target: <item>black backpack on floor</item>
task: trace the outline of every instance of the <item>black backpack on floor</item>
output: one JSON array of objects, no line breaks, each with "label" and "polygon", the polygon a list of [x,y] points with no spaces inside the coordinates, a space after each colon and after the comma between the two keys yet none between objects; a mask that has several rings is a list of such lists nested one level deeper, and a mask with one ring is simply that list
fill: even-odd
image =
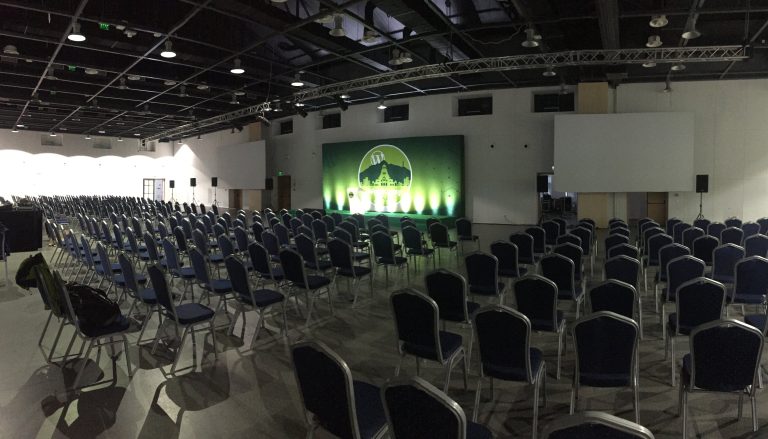
[{"label": "black backpack on floor", "polygon": [[115,323],[121,316],[119,305],[107,297],[106,293],[102,290],[94,288],[90,286],[77,283],[68,283],[66,287],[69,293],[74,312],[82,325],[90,328],[105,327]]}]

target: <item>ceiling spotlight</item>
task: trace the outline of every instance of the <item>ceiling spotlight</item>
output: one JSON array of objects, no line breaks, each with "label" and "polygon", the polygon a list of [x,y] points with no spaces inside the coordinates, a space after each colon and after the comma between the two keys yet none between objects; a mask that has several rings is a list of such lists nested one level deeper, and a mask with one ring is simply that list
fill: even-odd
[{"label": "ceiling spotlight", "polygon": [[396,48],[392,50],[392,56],[390,60],[388,61],[389,65],[396,66],[401,65],[403,62],[401,58],[400,57],[400,53],[399,49]]},{"label": "ceiling spotlight", "polygon": [[297,111],[297,112],[301,117],[306,118],[308,113],[302,108],[298,108]]},{"label": "ceiling spotlight", "polygon": [[296,102],[295,105],[297,107],[303,107],[306,105],[302,102]]},{"label": "ceiling spotlight", "polygon": [[88,75],[95,75],[99,74],[99,71],[97,69],[91,68],[87,68],[83,71]]},{"label": "ceiling spotlight", "polygon": [[119,80],[119,84],[118,88],[122,90],[126,89],[127,88],[126,83],[126,79],[123,77],[122,76]]},{"label": "ceiling spotlight", "polygon": [[297,73],[296,72],[293,82],[291,82],[291,85],[295,87],[300,87],[304,86],[304,82],[301,80],[300,76],[301,72]]},{"label": "ceiling spotlight", "polygon": [[667,15],[653,15],[649,23],[650,26],[654,28],[660,28],[665,26],[668,24],[668,20],[666,16]]},{"label": "ceiling spotlight", "polygon": [[176,57],[176,53],[173,51],[172,47],[172,43],[170,40],[166,40],[164,47],[164,50],[160,53],[161,57],[168,58],[172,58]]},{"label": "ceiling spotlight", "polygon": [[167,86],[172,86],[176,85],[177,82],[175,80],[167,79],[165,80],[164,80],[163,84]]},{"label": "ceiling spotlight", "polygon": [[409,53],[405,51],[401,52],[399,59],[402,65],[403,64],[411,63],[413,60]]},{"label": "ceiling spotlight", "polygon": [[682,71],[686,69],[686,66],[682,63],[678,63],[671,66],[671,70],[676,71]]},{"label": "ceiling spotlight", "polygon": [[138,75],[131,74],[133,75],[128,75],[127,78],[128,80],[135,81],[139,80],[142,78]]},{"label": "ceiling spotlight", "polygon": [[528,48],[534,48],[539,46],[538,40],[540,40],[541,36],[536,34],[535,30],[532,28],[527,28],[525,31],[526,36],[526,40],[521,43],[522,46]]},{"label": "ceiling spotlight", "polygon": [[186,90],[186,86],[184,85],[179,86],[180,90],[179,96],[182,97],[187,97]]},{"label": "ceiling spotlight", "polygon": [[315,22],[321,24],[327,24],[333,22],[333,15],[329,14],[325,14],[315,19]]},{"label": "ceiling spotlight", "polygon": [[100,134],[104,134],[106,133],[105,130],[98,130],[99,135]]},{"label": "ceiling spotlight", "polygon": [[134,136],[138,136],[137,137],[141,135],[140,133],[134,133]]},{"label": "ceiling spotlight", "polygon": [[58,135],[54,132],[52,130],[49,134],[50,137],[55,137]]},{"label": "ceiling spotlight", "polygon": [[6,55],[11,55],[18,56],[19,52],[15,45],[7,45],[5,47],[4,45],[3,53]]},{"label": "ceiling spotlight", "polygon": [[127,38],[133,38],[137,33],[135,30],[129,29],[125,29],[124,33]]},{"label": "ceiling spotlight", "polygon": [[287,0],[270,0],[274,3],[283,3],[287,2]]},{"label": "ceiling spotlight", "polygon": [[649,61],[642,63],[642,66],[646,68],[651,68],[656,66],[657,65],[655,61]]},{"label": "ceiling spotlight", "polygon": [[367,44],[373,44],[377,42],[380,36],[376,31],[370,29],[366,29],[362,38],[361,42]]},{"label": "ceiling spotlight", "polygon": [[339,97],[342,99],[350,99],[350,95],[348,94],[341,94]]},{"label": "ceiling spotlight", "polygon": [[16,127],[12,128],[11,132],[13,133],[17,133],[19,132],[18,128],[14,128]]},{"label": "ceiling spotlight", "polygon": [[22,124],[17,124],[16,127],[19,128],[24,128],[24,125]]},{"label": "ceiling spotlight", "polygon": [[384,110],[388,107],[385,104],[383,98],[381,101],[380,99],[379,106],[378,104],[377,109],[382,110]]},{"label": "ceiling spotlight", "polygon": [[329,35],[336,37],[342,37],[347,36],[343,27],[343,14],[338,14],[334,16],[334,27],[329,31]]},{"label": "ceiling spotlight", "polygon": [[683,38],[688,40],[697,38],[701,36],[701,34],[696,28],[696,20],[689,20],[682,35],[682,39]]},{"label": "ceiling spotlight", "polygon": [[236,90],[238,91],[234,91],[235,96],[243,96],[247,93],[241,90]]},{"label": "ceiling spotlight", "polygon": [[661,46],[663,44],[659,35],[653,35],[649,36],[647,41],[646,43],[646,47],[652,48],[656,48]]},{"label": "ceiling spotlight", "polygon": [[91,140],[91,136],[88,134],[85,135],[85,140]]},{"label": "ceiling spotlight", "polygon": [[199,84],[196,87],[197,90],[208,90],[209,86],[207,84],[203,83]]},{"label": "ceiling spotlight", "polygon": [[234,66],[229,71],[233,74],[242,74],[246,71],[241,67],[241,60],[237,57],[234,61]]},{"label": "ceiling spotlight", "polygon": [[348,109],[349,105],[341,96],[334,97],[334,98],[337,104],[342,111],[346,111]]},{"label": "ceiling spotlight", "polygon": [[118,137],[117,140],[118,142],[122,142],[123,141],[122,137]]},{"label": "ceiling spotlight", "polygon": [[86,40],[86,38],[80,31],[80,24],[76,22],[72,25],[72,30],[67,37],[70,41],[77,42],[81,42]]},{"label": "ceiling spotlight", "polygon": [[235,105],[239,103],[235,94],[233,92],[232,97],[230,103],[231,104]]},{"label": "ceiling spotlight", "polygon": [[548,77],[553,77],[557,75],[552,66],[548,66],[544,72],[542,74],[543,76]]}]

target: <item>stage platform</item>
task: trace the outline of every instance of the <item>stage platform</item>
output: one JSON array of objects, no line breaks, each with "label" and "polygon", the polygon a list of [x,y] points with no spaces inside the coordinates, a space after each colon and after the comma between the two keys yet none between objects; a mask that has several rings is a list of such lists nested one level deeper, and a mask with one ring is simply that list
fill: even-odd
[{"label": "stage platform", "polygon": [[[400,218],[407,216],[412,219],[420,230],[425,231],[426,229],[426,221],[430,218],[435,218],[439,219],[441,223],[445,225],[450,229],[455,228],[455,222],[458,217],[450,216],[438,216],[413,214],[393,213],[387,213],[383,213],[389,217],[390,228],[397,230],[400,228]],[[371,219],[373,219],[382,212],[367,212],[364,214],[366,222]],[[327,214],[335,213],[340,213],[345,218],[351,215],[349,211],[326,210]]]}]

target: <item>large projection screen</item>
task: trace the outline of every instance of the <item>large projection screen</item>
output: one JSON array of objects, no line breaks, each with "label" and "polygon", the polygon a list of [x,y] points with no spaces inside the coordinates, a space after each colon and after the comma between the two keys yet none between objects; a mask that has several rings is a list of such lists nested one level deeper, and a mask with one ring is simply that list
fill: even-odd
[{"label": "large projection screen", "polygon": [[694,118],[692,113],[674,112],[648,113],[555,115],[554,155],[554,190],[564,192],[675,192],[692,191],[694,187]]}]

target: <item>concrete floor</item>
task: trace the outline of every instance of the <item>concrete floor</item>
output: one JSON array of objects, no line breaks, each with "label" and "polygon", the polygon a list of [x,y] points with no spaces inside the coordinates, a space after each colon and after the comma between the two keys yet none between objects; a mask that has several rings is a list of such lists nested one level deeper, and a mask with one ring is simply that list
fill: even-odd
[{"label": "concrete floor", "polygon": [[[135,346],[139,328],[129,336],[134,377],[128,379],[122,354],[115,362],[103,354],[98,364],[89,359],[85,382],[103,382],[87,389],[77,397],[66,397],[65,384],[72,385],[79,361],[49,364],[44,360],[56,332],[50,329],[41,349],[36,344],[47,315],[36,289],[27,293],[13,284],[16,267],[25,255],[15,254],[9,260],[11,284],[0,288],[0,438],[68,437],[73,438],[299,438],[307,434],[300,410],[301,404],[288,356],[288,341],[275,332],[262,332],[253,352],[247,349],[255,320],[251,314],[244,339],[218,332],[216,338],[221,352],[215,362],[209,337],[205,339],[202,367],[193,368],[191,343],[187,343],[176,376],[168,375],[173,352],[160,349],[154,357],[147,346]],[[390,285],[385,287],[383,271],[376,277],[374,297],[354,308],[337,298],[333,318],[321,301],[317,320],[308,329],[297,315],[289,313],[290,341],[311,337],[321,340],[345,358],[355,377],[380,384],[392,376],[398,359],[388,301],[390,291],[406,286],[404,274],[390,274]],[[654,312],[650,295],[644,304],[645,338],[640,344],[641,422],[659,438],[680,438],[681,426],[677,413],[677,389],[670,386],[670,362],[665,362],[658,317]],[[690,397],[689,437],[724,438],[768,437],[768,402],[764,390],[759,390],[760,431],[752,434],[748,408],[743,419],[736,420],[737,397],[701,394]],[[478,422],[488,425],[497,437],[530,437],[532,388],[521,384],[497,382],[495,401],[482,400]],[[533,344],[543,350],[548,367],[547,391],[550,405],[540,411],[540,426],[567,414],[573,364],[573,352],[564,359],[562,379],[554,379],[556,338],[553,334],[535,334]],[[579,409],[600,410],[633,420],[631,390],[583,388]],[[462,388],[461,373],[455,370],[449,393],[471,417],[478,358],[474,356],[468,391]],[[493,239],[505,239],[515,226],[476,226],[485,250]],[[441,368],[425,363],[421,376],[441,387]],[[424,270],[411,275],[411,286],[422,289]],[[456,257],[443,255],[442,266],[456,270]],[[416,373],[412,359],[404,365],[404,373]],[[450,329],[469,336],[468,328],[454,327]],[[681,339],[678,346],[687,353],[687,341]],[[151,325],[146,335],[154,335],[156,325]],[[275,329],[276,321],[269,319],[268,327]],[[44,253],[49,258],[52,248],[45,248]],[[4,282],[0,269],[0,285]],[[317,437],[330,436],[320,432]]]}]

